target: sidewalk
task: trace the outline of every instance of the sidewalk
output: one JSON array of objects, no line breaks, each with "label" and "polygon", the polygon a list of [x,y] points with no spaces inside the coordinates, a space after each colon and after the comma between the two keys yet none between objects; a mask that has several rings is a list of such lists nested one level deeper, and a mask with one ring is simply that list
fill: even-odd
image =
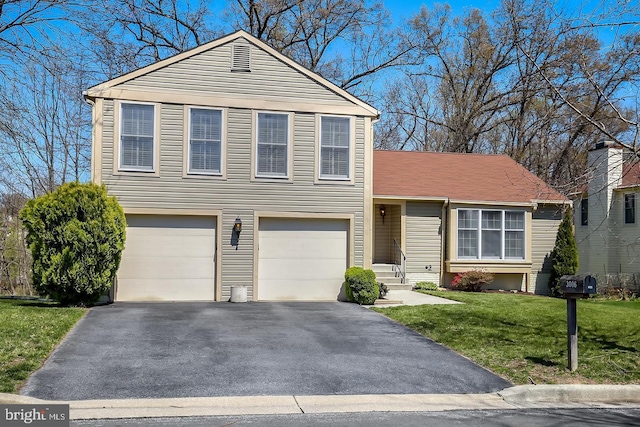
[{"label": "sidewalk", "polygon": [[640,408],[640,385],[522,385],[509,388],[496,393],[476,394],[418,394],[298,396],[247,396],[158,399],[64,401],[45,401],[20,395],[0,394],[0,404],[44,404],[69,403],[71,420],[84,419],[99,419],[210,416],[289,414],[312,413],[395,412],[410,412],[464,410],[487,410],[491,409],[514,410],[526,408],[575,408],[579,407],[600,408]]},{"label": "sidewalk", "polygon": [[410,290],[390,290],[385,298],[391,302],[387,305],[383,301],[376,302],[375,307],[380,307],[380,308],[404,305],[410,306],[423,305],[454,304],[463,304],[460,302],[451,300]]}]

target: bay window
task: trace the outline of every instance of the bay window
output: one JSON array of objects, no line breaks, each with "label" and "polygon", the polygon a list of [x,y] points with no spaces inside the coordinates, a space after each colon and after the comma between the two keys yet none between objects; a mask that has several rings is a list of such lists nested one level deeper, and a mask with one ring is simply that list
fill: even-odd
[{"label": "bay window", "polygon": [[525,213],[521,211],[489,210],[474,209],[458,209],[458,259],[516,259],[520,260],[525,258]]}]

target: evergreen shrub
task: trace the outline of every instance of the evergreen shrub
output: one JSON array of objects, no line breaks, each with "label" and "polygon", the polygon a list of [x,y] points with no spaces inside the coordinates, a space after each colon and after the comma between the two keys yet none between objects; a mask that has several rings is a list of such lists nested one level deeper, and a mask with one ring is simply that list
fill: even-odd
[{"label": "evergreen shrub", "polygon": [[576,275],[579,265],[578,250],[573,231],[573,225],[571,209],[567,209],[559,226],[555,242],[555,246],[550,255],[551,263],[551,273],[549,281],[549,288],[552,296],[559,297],[563,296],[560,286],[560,280],[563,275]]},{"label": "evergreen shrub", "polygon": [[345,273],[345,292],[349,301],[355,302],[361,305],[369,305],[374,304],[375,300],[380,296],[379,283],[375,280],[376,276],[372,270],[359,267],[349,267]]},{"label": "evergreen shrub", "polygon": [[55,191],[29,201],[19,215],[27,232],[26,239],[33,257],[32,276],[34,289],[42,296],[47,296],[65,305],[89,305],[95,302],[110,289],[121,261],[121,253],[124,247],[126,222],[123,210],[115,198],[107,196],[106,187],[93,184],[81,184],[73,182],[63,185]]}]

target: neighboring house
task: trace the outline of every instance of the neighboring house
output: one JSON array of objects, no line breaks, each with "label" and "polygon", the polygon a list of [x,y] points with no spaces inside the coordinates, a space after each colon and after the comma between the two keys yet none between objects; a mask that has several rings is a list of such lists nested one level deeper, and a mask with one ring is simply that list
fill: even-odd
[{"label": "neighboring house", "polygon": [[[430,281],[448,286],[455,274],[473,269],[483,269],[496,274],[492,288],[518,290],[536,293],[548,293],[549,254],[553,248],[566,199],[508,156],[502,155],[389,151],[374,151],[374,200],[376,217],[374,231],[374,263],[392,262],[397,256],[394,239],[406,256],[406,275],[409,282]],[[385,213],[383,222],[381,208]]]},{"label": "neighboring house", "polygon": [[[251,300],[335,300],[343,297],[343,275],[346,267],[392,262],[393,236],[406,254],[407,280],[430,279],[446,285],[452,273],[480,266],[500,274],[496,286],[541,291],[540,278],[546,274],[543,258],[552,248],[563,198],[506,156],[373,152],[372,126],[380,112],[243,31],[238,32],[88,89],[84,96],[93,106],[92,181],[104,184],[123,206],[127,219],[127,239],[113,297],[118,301],[152,300],[229,300],[232,286],[245,285]],[[380,205],[386,205],[386,221],[382,224]]]},{"label": "neighboring house", "polygon": [[588,183],[581,192],[574,195],[574,218],[576,239],[579,251],[579,272],[596,274],[601,278],[610,273],[640,273],[640,228],[637,210],[638,193],[640,192],[640,161],[621,146],[611,142],[600,142],[589,152],[588,163]]}]

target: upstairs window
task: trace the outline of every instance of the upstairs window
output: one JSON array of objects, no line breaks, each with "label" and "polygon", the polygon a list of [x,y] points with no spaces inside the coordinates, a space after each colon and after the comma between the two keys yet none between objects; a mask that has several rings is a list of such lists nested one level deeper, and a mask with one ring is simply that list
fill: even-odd
[{"label": "upstairs window", "polygon": [[525,259],[525,212],[519,211],[484,210],[477,209],[458,209],[458,259]]},{"label": "upstairs window", "polygon": [[580,213],[581,221],[581,225],[583,226],[587,226],[588,224],[588,198],[584,198],[582,199],[581,200],[580,209],[581,215]]},{"label": "upstairs window", "polygon": [[320,124],[320,178],[346,180],[350,179],[350,133],[351,123],[350,118],[344,117],[338,117],[322,116]]},{"label": "upstairs window", "polygon": [[624,212],[625,224],[635,224],[636,213],[635,210],[635,193],[624,194]]},{"label": "upstairs window", "polygon": [[189,173],[212,174],[220,174],[222,165],[222,111],[213,109],[191,108],[189,116]]},{"label": "upstairs window", "polygon": [[145,104],[121,103],[120,154],[120,168],[125,170],[150,172],[154,171],[154,153],[155,105]]},{"label": "upstairs window", "polygon": [[267,177],[284,178],[288,177],[288,156],[289,134],[289,115],[278,113],[257,113],[257,154],[256,177]]}]

